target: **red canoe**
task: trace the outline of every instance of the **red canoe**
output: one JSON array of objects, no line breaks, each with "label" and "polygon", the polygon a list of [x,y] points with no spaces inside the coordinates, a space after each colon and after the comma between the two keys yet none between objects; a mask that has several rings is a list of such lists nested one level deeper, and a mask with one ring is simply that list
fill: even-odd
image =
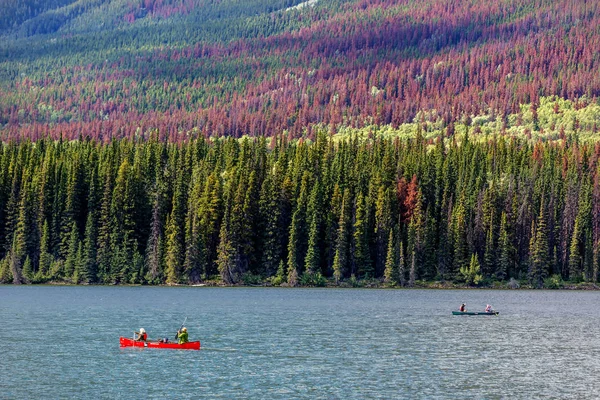
[{"label": "red canoe", "polygon": [[135,341],[130,338],[120,337],[120,347],[139,347],[156,348],[175,349],[198,350],[200,349],[200,341],[191,342],[180,344],[173,342],[174,343],[151,342]]}]

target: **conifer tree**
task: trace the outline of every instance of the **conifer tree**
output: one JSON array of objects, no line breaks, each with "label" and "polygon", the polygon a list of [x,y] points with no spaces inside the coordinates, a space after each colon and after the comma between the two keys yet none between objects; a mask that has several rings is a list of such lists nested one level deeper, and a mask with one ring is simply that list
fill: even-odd
[{"label": "conifer tree", "polygon": [[268,172],[262,186],[259,204],[260,220],[260,229],[262,233],[262,252],[261,263],[267,275],[272,275],[277,269],[281,261],[282,245],[282,233],[280,227],[281,208],[279,204],[280,194],[278,190],[274,176]]},{"label": "conifer tree", "polygon": [[110,277],[111,273],[110,268],[112,252],[111,241],[111,233],[113,230],[113,219],[111,211],[112,196],[113,190],[112,174],[108,166],[105,171],[103,194],[101,204],[98,232],[98,248],[97,252],[98,272],[98,278],[101,283],[110,283]]},{"label": "conifer tree", "polygon": [[86,283],[83,268],[84,268],[83,253],[83,244],[80,240],[78,243],[77,251],[75,255],[74,266],[74,271],[72,281],[74,284]]},{"label": "conifer tree", "polygon": [[386,245],[388,242],[390,229],[393,225],[392,208],[392,190],[388,187],[381,185],[378,190],[377,196],[375,216],[376,255],[375,260],[375,271],[381,271],[385,262],[387,262]]},{"label": "conifer tree", "polygon": [[356,272],[359,277],[368,277],[373,275],[373,269],[371,263],[369,251],[369,242],[365,199],[362,193],[359,192],[356,202],[356,207],[355,218],[353,226],[353,235],[354,251],[352,255],[355,266],[352,270],[352,274]]},{"label": "conifer tree", "polygon": [[512,255],[514,251],[509,236],[507,225],[507,216],[505,212],[502,212],[498,246],[499,250],[497,268],[496,266],[495,275],[497,279],[502,280],[506,279],[512,266]]},{"label": "conifer tree", "polygon": [[398,247],[395,240],[393,230],[390,230],[388,241],[388,248],[384,273],[384,282],[392,285],[396,285],[399,281],[398,260]]},{"label": "conifer tree", "polygon": [[70,232],[70,236],[68,250],[66,254],[65,265],[64,270],[65,276],[63,277],[67,280],[72,281],[73,277],[77,264],[77,253],[79,246],[79,237],[77,227],[75,222],[73,220]]},{"label": "conifer tree", "polygon": [[580,238],[580,219],[576,217],[569,252],[569,279],[573,281],[579,281],[582,277],[581,259],[580,250],[580,246],[579,242]]},{"label": "conifer tree", "polygon": [[96,259],[97,249],[97,228],[96,221],[94,217],[95,212],[89,212],[87,218],[82,252],[81,271],[79,275],[80,281],[84,283],[91,283],[96,281],[97,265]]},{"label": "conifer tree", "polygon": [[405,285],[406,265],[404,253],[404,246],[402,241],[400,241],[400,243],[398,253],[398,277],[400,285],[403,286]]},{"label": "conifer tree", "polygon": [[349,189],[345,188],[342,200],[339,218],[335,254],[333,264],[333,276],[336,282],[339,282],[346,274],[348,265],[347,265],[349,246],[349,240],[351,200]]},{"label": "conifer tree", "polygon": [[485,249],[484,254],[484,264],[485,266],[482,271],[484,276],[489,277],[495,272],[496,265],[498,264],[496,258],[496,252],[494,240],[494,228],[493,223],[490,223],[486,237]]},{"label": "conifer tree", "polygon": [[228,183],[227,194],[225,200],[225,210],[223,220],[220,231],[217,263],[219,272],[223,281],[228,284],[236,283],[241,277],[240,265],[241,261],[239,246],[237,234],[239,234],[239,227],[235,220],[239,221],[239,216],[233,215],[241,212],[241,205],[239,205],[243,194],[242,186],[238,187],[237,182],[233,181]]},{"label": "conifer tree", "polygon": [[288,277],[299,276],[305,263],[306,252],[308,245],[307,237],[308,229],[306,215],[307,211],[309,175],[306,171],[303,176],[296,209],[293,214],[288,245]]},{"label": "conifer tree", "polygon": [[537,287],[542,287],[544,279],[548,276],[549,266],[549,252],[546,225],[546,211],[543,199],[540,206],[540,212],[536,221],[532,225],[532,231],[530,243],[529,277],[532,284]]},{"label": "conifer tree", "polygon": [[164,195],[165,188],[162,178],[163,172],[161,169],[157,169],[153,192],[154,196],[154,200],[152,210],[152,216],[150,228],[150,233],[146,250],[146,270],[145,281],[151,284],[163,283],[163,258],[164,254],[163,223]]},{"label": "conifer tree", "polygon": [[320,247],[321,215],[321,200],[321,186],[319,181],[316,181],[311,192],[307,213],[307,217],[310,222],[308,233],[308,248],[305,263],[306,271],[311,274],[315,274],[320,272]]},{"label": "conifer tree", "polygon": [[44,219],[42,230],[42,234],[40,242],[40,251],[39,264],[35,279],[37,282],[41,282],[47,278],[49,273],[52,260],[52,256],[49,252],[50,245],[49,228],[48,221]]},{"label": "conifer tree", "polygon": [[33,281],[34,277],[34,273],[33,269],[32,262],[29,256],[27,255],[23,264],[22,273],[23,278],[25,282],[25,283],[29,283]]},{"label": "conifer tree", "polygon": [[184,241],[183,222],[184,216],[183,193],[183,179],[180,175],[178,179],[175,191],[173,195],[173,201],[172,210],[167,224],[166,241],[166,284],[172,284],[181,283],[184,257]]}]

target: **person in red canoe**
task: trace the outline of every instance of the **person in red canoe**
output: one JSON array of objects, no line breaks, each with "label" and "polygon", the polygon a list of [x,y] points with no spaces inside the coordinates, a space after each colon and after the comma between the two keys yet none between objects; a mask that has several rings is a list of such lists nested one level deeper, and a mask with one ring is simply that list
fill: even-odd
[{"label": "person in red canoe", "polygon": [[139,341],[147,341],[147,334],[144,328],[140,328],[139,332],[135,332],[135,335],[134,340]]},{"label": "person in red canoe", "polygon": [[466,304],[464,303],[462,303],[459,309],[460,312],[466,312]]},{"label": "person in red canoe", "polygon": [[184,327],[179,331],[177,333],[177,337],[179,345],[180,344],[188,343],[189,339],[188,338],[188,334],[187,329],[188,328]]}]

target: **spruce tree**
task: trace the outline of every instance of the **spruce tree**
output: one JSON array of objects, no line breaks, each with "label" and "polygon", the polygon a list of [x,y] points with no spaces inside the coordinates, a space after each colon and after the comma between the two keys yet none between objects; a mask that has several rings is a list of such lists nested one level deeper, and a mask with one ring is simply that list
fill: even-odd
[{"label": "spruce tree", "polygon": [[44,219],[42,230],[42,234],[40,242],[40,249],[39,264],[35,279],[37,282],[41,282],[47,278],[49,273],[52,261],[52,256],[49,251],[50,245],[49,228],[48,221]]},{"label": "spruce tree", "polygon": [[349,241],[351,202],[349,189],[345,189],[340,209],[335,254],[333,262],[333,276],[337,284],[345,275],[348,268],[348,261]]},{"label": "spruce tree", "polygon": [[282,246],[282,233],[280,229],[280,220],[281,210],[279,204],[280,193],[279,193],[274,176],[268,173],[262,185],[259,203],[260,222],[260,226],[262,249],[261,263],[263,266],[267,275],[272,275],[276,272],[281,260]]},{"label": "spruce tree", "polygon": [[498,261],[496,266],[495,275],[497,279],[502,280],[507,278],[512,266],[512,261],[513,247],[510,240],[507,225],[507,216],[505,212],[502,212],[498,246],[499,252],[498,257]]},{"label": "spruce tree", "polygon": [[579,281],[582,277],[582,272],[581,264],[582,258],[580,254],[580,246],[579,242],[580,238],[580,219],[576,217],[569,250],[569,279],[572,281]]},{"label": "spruce tree", "polygon": [[369,250],[368,224],[365,200],[363,194],[359,192],[356,202],[356,207],[355,218],[353,228],[353,240],[354,246],[353,259],[355,266],[351,272],[355,273],[355,271],[360,278],[371,277],[373,276],[373,270],[370,257]]},{"label": "spruce tree", "polygon": [[97,264],[96,260],[97,248],[97,229],[96,220],[94,217],[95,212],[89,212],[86,222],[85,234],[83,243],[82,264],[81,272],[79,275],[79,279],[84,283],[91,283],[96,282],[97,276]]},{"label": "spruce tree", "polygon": [[396,285],[399,281],[398,260],[398,247],[395,240],[393,230],[390,230],[388,241],[386,261],[384,273],[384,282],[392,285]]},{"label": "spruce tree", "polygon": [[549,266],[549,253],[546,223],[546,211],[543,199],[540,206],[540,212],[536,221],[532,225],[532,231],[530,243],[529,276],[530,282],[536,287],[542,287],[544,279],[548,276]]},{"label": "spruce tree", "polygon": [[309,175],[306,171],[303,176],[296,209],[293,214],[289,237],[288,248],[288,277],[299,276],[302,271],[305,261],[306,253],[308,245],[307,237],[308,229],[306,215],[307,211]]},{"label": "spruce tree", "polygon": [[68,248],[66,255],[64,271],[65,275],[64,278],[68,281],[73,281],[73,275],[75,271],[77,263],[77,253],[79,245],[79,237],[77,227],[75,222],[73,222],[70,231],[70,236]]},{"label": "spruce tree", "polygon": [[320,198],[320,186],[318,180],[313,187],[308,207],[308,212],[307,212],[310,223],[308,234],[308,248],[305,260],[305,268],[308,273],[313,274],[320,272],[320,231],[321,221]]}]

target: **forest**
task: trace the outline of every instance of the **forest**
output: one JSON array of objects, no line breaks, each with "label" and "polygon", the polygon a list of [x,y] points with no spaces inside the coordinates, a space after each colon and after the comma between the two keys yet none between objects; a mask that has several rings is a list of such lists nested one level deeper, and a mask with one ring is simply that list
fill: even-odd
[{"label": "forest", "polygon": [[[346,127],[385,126],[395,129],[406,123],[421,122],[423,116],[444,126],[481,115],[493,119],[519,113],[522,104],[531,104],[534,114],[543,98],[556,96],[574,102],[584,99],[596,105],[600,89],[600,3],[582,0],[536,0],[460,1],[322,0],[300,8],[300,1],[180,0],[93,0],[40,2],[36,0],[12,0],[23,17],[15,20],[15,26],[0,31],[0,136],[3,140],[46,137],[76,139],[83,134],[102,141],[125,137],[133,140],[158,130],[164,140],[183,141],[190,132],[207,136],[272,136],[287,132],[294,138],[311,137],[314,129],[322,125],[335,132]],[[535,127],[531,132],[541,136],[560,133]],[[30,27],[46,32],[29,32]]]},{"label": "forest", "polygon": [[0,283],[145,284],[219,284],[420,286],[425,284],[528,287],[596,286],[600,261],[600,68],[600,3],[583,0],[397,0],[49,0],[7,0],[0,10]]},{"label": "forest", "polygon": [[443,135],[427,140],[418,128],[412,139],[388,138],[378,135],[333,136],[325,130],[315,133],[315,140],[293,139],[281,134],[270,138],[198,138],[176,143],[160,140],[157,132],[145,140],[114,139],[107,144],[87,137],[71,141],[46,139],[4,143],[0,153],[0,281],[6,283],[195,284],[202,283],[294,285],[345,285],[368,281],[391,286],[413,286],[432,281],[487,286],[510,281],[533,287],[559,287],[564,281],[597,283],[600,263],[600,143],[579,143],[576,136],[550,142],[526,140],[497,134],[474,137],[469,127],[451,136]]}]

